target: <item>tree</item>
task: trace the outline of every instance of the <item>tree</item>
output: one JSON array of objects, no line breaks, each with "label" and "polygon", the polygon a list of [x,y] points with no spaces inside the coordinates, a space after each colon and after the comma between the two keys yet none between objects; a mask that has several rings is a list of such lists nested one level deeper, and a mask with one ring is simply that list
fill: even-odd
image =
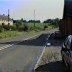
[{"label": "tree", "polygon": [[52,19],[48,19],[43,22],[44,23],[52,23],[54,21]]},{"label": "tree", "polygon": [[23,18],[22,17],[20,21],[23,22]]},{"label": "tree", "polygon": [[27,22],[31,23],[35,23],[33,22],[38,23],[42,22],[39,20],[37,20],[33,21],[35,20],[30,20]]}]

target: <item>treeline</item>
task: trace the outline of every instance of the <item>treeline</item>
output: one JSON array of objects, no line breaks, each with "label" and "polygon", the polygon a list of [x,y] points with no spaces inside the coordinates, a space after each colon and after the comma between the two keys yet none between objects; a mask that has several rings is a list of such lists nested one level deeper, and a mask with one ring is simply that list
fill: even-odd
[{"label": "treeline", "polygon": [[26,23],[35,23],[33,22],[37,23],[41,23],[41,21],[39,20],[32,20],[26,21],[28,20],[23,20],[23,18],[20,20],[13,20],[13,23],[17,23],[21,22]]},{"label": "treeline", "polygon": [[[14,23],[20,23],[18,22],[29,23],[35,23],[33,22],[37,23],[41,23],[41,21],[39,20],[32,20],[26,21],[28,20],[23,20],[23,18],[20,20],[13,20]],[[56,19],[48,19],[42,22],[45,23],[54,24],[58,24],[60,20],[59,18],[54,18]]]},{"label": "treeline", "polygon": [[51,24],[55,26],[59,26],[59,23],[60,19],[58,18],[54,18],[56,19],[48,19],[43,22],[44,23],[46,23]]}]

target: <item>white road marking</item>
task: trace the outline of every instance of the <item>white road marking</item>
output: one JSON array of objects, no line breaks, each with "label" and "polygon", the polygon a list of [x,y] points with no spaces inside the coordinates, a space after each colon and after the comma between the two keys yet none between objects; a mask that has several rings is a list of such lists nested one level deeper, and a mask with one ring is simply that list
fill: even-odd
[{"label": "white road marking", "polygon": [[[37,68],[40,61],[45,51],[45,50],[47,43],[46,41],[46,45],[45,45],[41,54],[34,68],[35,71],[36,69]],[[52,34],[50,34],[47,39],[48,40],[51,35]]]},{"label": "white road marking", "polygon": [[34,68],[34,70],[37,68],[40,61],[45,51],[46,46],[45,46],[37,62]]},{"label": "white road marking", "polygon": [[[0,50],[2,50],[10,47],[16,44],[20,43],[22,42],[20,42],[13,44],[9,44],[2,47],[0,47]],[[24,39],[24,41],[30,39],[39,35],[42,35],[40,34],[36,35],[35,35],[31,37]],[[48,39],[50,36],[46,39],[48,40]]]},{"label": "white road marking", "polygon": [[[20,43],[22,42],[17,42],[19,43],[11,44],[10,44],[0,47],[0,51],[4,49],[8,48],[16,44]],[[34,35],[34,36],[24,39],[24,41],[32,38],[37,36],[39,35]]]}]

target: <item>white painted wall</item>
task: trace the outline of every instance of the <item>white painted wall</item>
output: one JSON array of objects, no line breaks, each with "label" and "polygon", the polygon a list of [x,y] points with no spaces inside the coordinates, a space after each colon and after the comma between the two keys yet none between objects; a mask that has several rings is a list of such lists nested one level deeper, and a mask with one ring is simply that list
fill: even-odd
[{"label": "white painted wall", "polygon": [[[0,20],[0,24],[1,26],[3,22],[5,25],[8,25],[8,21],[2,20]],[[13,21],[9,21],[10,25],[13,25]]]}]

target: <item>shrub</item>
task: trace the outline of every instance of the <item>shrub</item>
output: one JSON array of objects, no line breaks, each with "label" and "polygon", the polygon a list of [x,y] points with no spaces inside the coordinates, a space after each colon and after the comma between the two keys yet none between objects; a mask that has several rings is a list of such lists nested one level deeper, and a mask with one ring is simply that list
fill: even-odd
[{"label": "shrub", "polygon": [[1,25],[0,28],[0,32],[4,31],[4,29]]},{"label": "shrub", "polygon": [[28,25],[24,24],[24,29],[22,30],[27,31],[28,31],[29,28]]},{"label": "shrub", "polygon": [[34,30],[34,27],[31,26],[29,29],[30,30]]},{"label": "shrub", "polygon": [[4,25],[3,28],[7,31],[11,29],[12,28],[8,25]]},{"label": "shrub", "polygon": [[44,26],[44,30],[49,27],[46,25]]},{"label": "shrub", "polygon": [[12,25],[14,26],[10,26],[11,30],[15,31],[16,30],[16,26]]},{"label": "shrub", "polygon": [[24,27],[23,26],[19,26],[18,29],[18,31],[24,31]]}]

